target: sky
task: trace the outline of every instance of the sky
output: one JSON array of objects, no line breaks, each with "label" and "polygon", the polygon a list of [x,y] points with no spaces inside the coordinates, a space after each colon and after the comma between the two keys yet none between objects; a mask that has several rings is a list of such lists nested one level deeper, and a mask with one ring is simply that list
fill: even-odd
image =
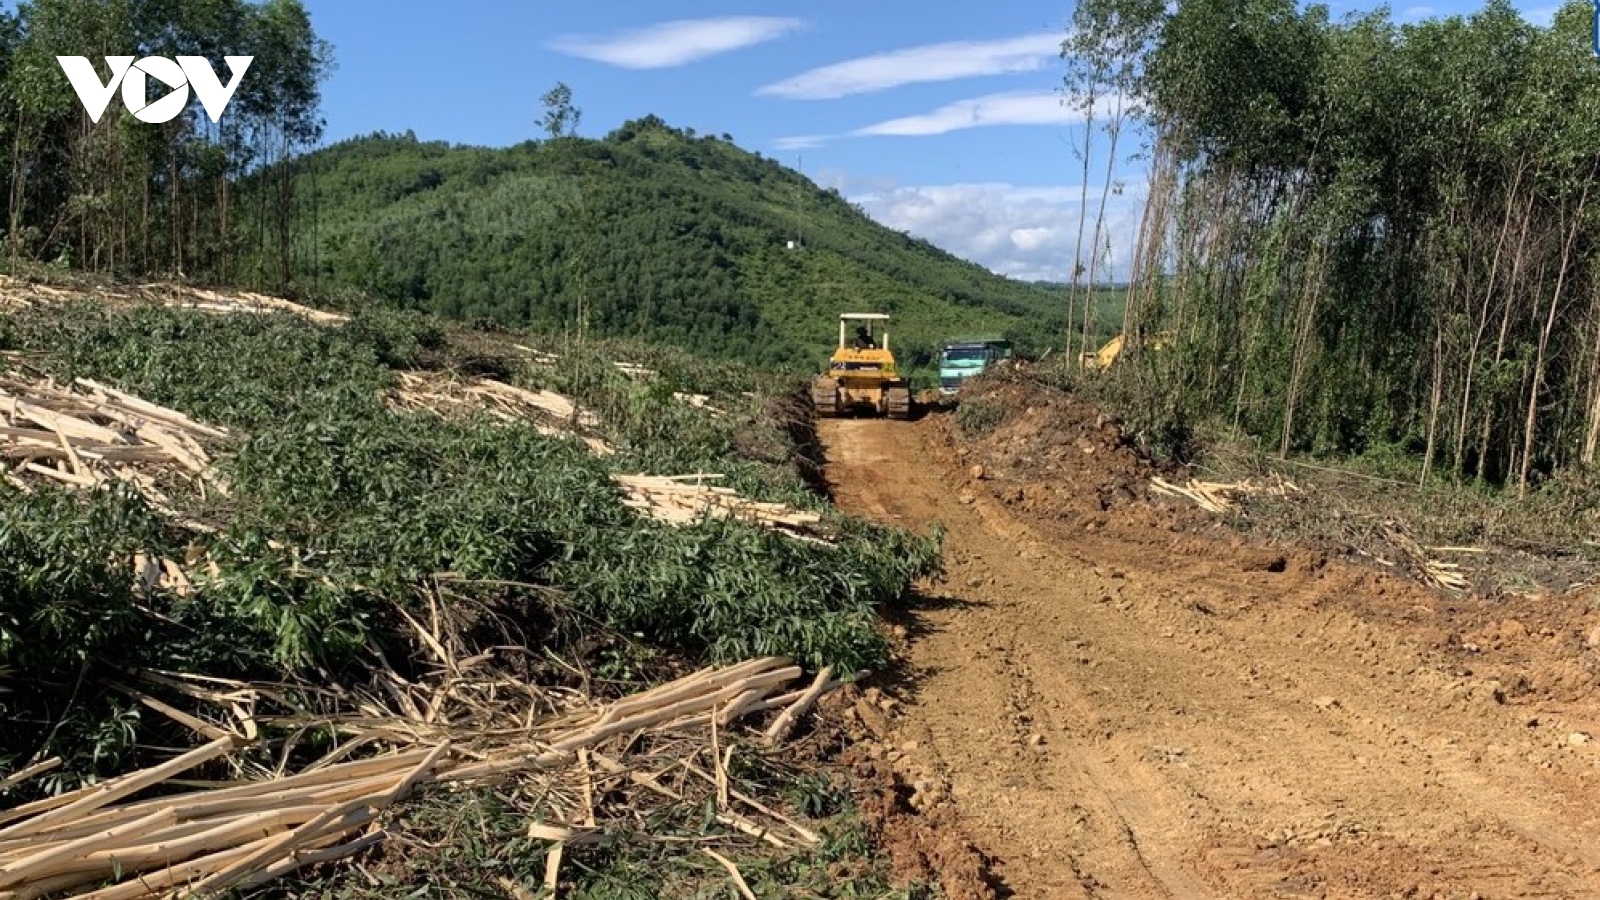
[{"label": "sky", "polygon": [[[674,126],[733,138],[741,147],[798,168],[821,186],[835,188],[879,221],[1010,277],[1040,280],[1069,279],[1086,183],[1091,227],[1108,177],[1104,138],[1090,151],[1090,178],[1084,179],[1082,113],[1063,98],[1060,44],[1067,33],[1072,5],[1030,0],[985,3],[968,0],[818,0],[802,5],[732,0],[661,0],[657,2],[534,3],[523,0],[304,0],[318,34],[332,44],[336,68],[323,88],[328,141],[382,131],[456,143],[501,146],[539,137],[540,97],[559,81],[569,86],[582,115],[579,134],[599,138],[629,119],[655,114]],[[1120,158],[1110,174],[1118,189],[1106,199],[1107,231],[1100,258],[1116,278],[1125,270],[1143,199],[1142,164]],[[1480,4],[1438,0],[1430,6],[1395,6],[1398,21],[1469,12]],[[1543,25],[1555,11],[1549,0],[1517,0],[1526,17]],[[1371,7],[1332,2],[1334,14]],[[1119,158],[1139,149],[1126,141]]]}]

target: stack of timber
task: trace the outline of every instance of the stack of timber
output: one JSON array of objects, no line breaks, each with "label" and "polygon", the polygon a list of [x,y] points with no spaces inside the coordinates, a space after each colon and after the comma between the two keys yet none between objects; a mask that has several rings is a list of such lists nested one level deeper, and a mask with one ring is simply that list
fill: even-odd
[{"label": "stack of timber", "polygon": [[740,495],[733,489],[704,483],[724,478],[722,474],[703,474],[676,476],[653,476],[640,474],[612,476],[624,492],[623,504],[668,524],[690,524],[706,518],[735,519],[786,533],[792,536],[816,540],[814,533],[823,521],[819,514],[801,511],[784,504],[754,501]]},{"label": "stack of timber", "polygon": [[427,412],[448,417],[483,412],[503,422],[531,423],[540,433],[554,437],[578,437],[598,456],[613,456],[616,451],[610,444],[599,438],[577,432],[598,427],[599,419],[593,412],[581,408],[569,397],[547,390],[528,390],[485,378],[460,379],[446,374],[414,372],[398,372],[399,386],[389,394],[389,405],[396,409]]},{"label": "stack of timber", "polygon": [[170,501],[159,487],[157,476],[174,473],[193,483],[203,494],[207,489],[226,494],[226,485],[212,470],[207,445],[229,438],[228,432],[196,421],[180,413],[87,379],[78,379],[68,388],[49,380],[33,380],[13,372],[0,375],[0,455],[11,465],[5,479],[25,492],[32,489],[30,482],[42,479],[87,489],[118,480],[130,484],[158,509],[170,509]]},{"label": "stack of timber", "polygon": [[[734,834],[784,848],[816,846],[821,840],[797,822],[730,787],[726,768],[735,749],[727,731],[740,720],[770,710],[781,711],[762,736],[769,747],[783,743],[797,718],[840,683],[825,669],[804,689],[784,692],[802,673],[785,658],[763,658],[694,674],[607,705],[538,714],[534,707],[457,725],[437,715],[459,686],[453,678],[439,685],[429,723],[423,711],[386,715],[372,704],[332,723],[342,734],[363,736],[291,776],[270,771],[203,790],[182,790],[182,775],[207,764],[216,764],[256,741],[254,718],[243,733],[220,733],[207,744],[164,763],[85,788],[0,812],[0,898],[26,900],[50,896],[100,900],[211,896],[251,888],[305,866],[347,857],[384,840],[392,808],[420,789],[491,783],[502,785],[501,796],[531,798],[529,837],[547,842],[546,885],[555,888],[564,846],[599,839],[608,811],[622,819],[639,817],[653,804],[707,804],[714,820]],[[0,781],[0,790],[21,783],[51,767],[49,760]],[[386,747],[385,754],[352,760],[350,750]],[[415,731],[395,727],[394,719],[410,719]]]}]

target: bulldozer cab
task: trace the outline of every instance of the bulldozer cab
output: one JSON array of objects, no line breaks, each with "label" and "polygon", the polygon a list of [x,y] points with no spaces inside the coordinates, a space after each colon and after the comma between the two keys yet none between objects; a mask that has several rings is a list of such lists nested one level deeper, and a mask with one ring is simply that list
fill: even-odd
[{"label": "bulldozer cab", "polygon": [[888,314],[846,313],[839,317],[839,342],[829,367],[836,372],[879,372],[892,376],[895,372],[895,362],[889,346]]},{"label": "bulldozer cab", "polygon": [[839,316],[838,345],[829,362],[829,372],[814,382],[813,399],[819,415],[834,416],[851,409],[893,418],[909,418],[911,411],[910,385],[906,379],[899,376],[889,342],[888,315],[875,313],[846,313]]},{"label": "bulldozer cab", "polygon": [[871,350],[888,350],[888,322],[890,317],[884,314],[847,313],[840,315],[838,349]]}]

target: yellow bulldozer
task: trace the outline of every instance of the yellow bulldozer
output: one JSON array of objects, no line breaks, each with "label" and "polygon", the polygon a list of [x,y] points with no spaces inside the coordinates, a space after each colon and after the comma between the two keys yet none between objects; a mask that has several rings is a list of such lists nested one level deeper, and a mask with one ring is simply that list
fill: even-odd
[{"label": "yellow bulldozer", "polygon": [[854,413],[908,420],[913,412],[910,382],[898,374],[895,361],[889,346],[888,315],[871,313],[840,314],[838,347],[831,358],[828,372],[815,378],[812,387],[812,398],[818,417],[834,417]]}]

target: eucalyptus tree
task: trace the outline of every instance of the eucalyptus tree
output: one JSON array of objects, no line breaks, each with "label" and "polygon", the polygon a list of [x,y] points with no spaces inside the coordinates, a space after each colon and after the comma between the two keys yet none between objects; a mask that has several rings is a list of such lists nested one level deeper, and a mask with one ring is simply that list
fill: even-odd
[{"label": "eucalyptus tree", "polygon": [[[8,205],[6,239],[12,262],[31,255],[66,261],[87,269],[133,275],[165,273],[231,280],[246,231],[231,199],[241,180],[251,180],[258,205],[251,224],[256,232],[257,280],[282,287],[287,282],[294,210],[292,173],[283,165],[320,139],[319,92],[331,62],[329,47],[317,38],[300,0],[31,0],[0,18],[0,107]],[[97,123],[82,108],[55,57],[87,56],[105,80],[104,56],[203,56],[225,80],[230,73],[225,56],[251,56],[253,60],[220,122],[212,122],[196,98],[182,114],[162,124],[141,123],[114,101]]]},{"label": "eucalyptus tree", "polygon": [[1183,349],[1168,356],[1192,410],[1225,416],[1283,452],[1355,452],[1391,444],[1418,456],[1420,476],[1478,477],[1528,490],[1541,474],[1571,463],[1591,465],[1600,451],[1600,295],[1595,184],[1600,166],[1600,74],[1590,50],[1591,7],[1570,3],[1547,29],[1530,25],[1504,0],[1493,0],[1474,15],[1398,25],[1383,11],[1333,22],[1319,6],[1301,10],[1286,0],[1185,0],[1162,20],[1138,81],[1152,143],[1151,188],[1136,254],[1133,324],[1178,332]]},{"label": "eucalyptus tree", "polygon": [[[1081,276],[1087,275],[1083,292],[1082,346],[1087,351],[1093,331],[1094,300],[1099,282],[1100,249],[1111,241],[1105,230],[1108,198],[1120,190],[1116,175],[1123,130],[1143,112],[1138,94],[1144,57],[1159,33],[1165,9],[1161,0],[1083,0],[1074,7],[1071,30],[1061,49],[1068,66],[1063,86],[1067,99],[1084,115],[1084,140],[1080,152],[1083,166],[1072,289],[1076,293]],[[1105,172],[1087,253],[1089,261],[1085,268],[1085,229],[1095,124],[1101,103],[1108,107],[1101,125],[1107,138]]]}]

